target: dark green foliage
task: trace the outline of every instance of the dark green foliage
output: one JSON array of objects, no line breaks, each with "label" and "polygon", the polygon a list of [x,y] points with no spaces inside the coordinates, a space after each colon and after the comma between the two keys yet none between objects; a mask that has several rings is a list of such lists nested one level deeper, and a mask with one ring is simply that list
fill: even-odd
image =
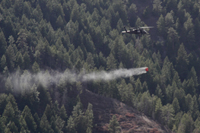
[{"label": "dark green foliage", "polygon": [[165,20],[162,14],[161,14],[157,22],[155,23],[157,23],[157,27],[158,31],[161,35],[163,35],[164,38],[166,34],[165,24]]},{"label": "dark green foliage", "polygon": [[3,121],[4,118],[2,117],[0,117],[0,132],[4,132],[6,127]]},{"label": "dark green foliage", "polygon": [[172,105],[170,104],[166,104],[168,105],[163,106],[161,110],[161,112],[162,122],[167,125],[171,128],[172,128],[172,124],[174,115],[174,110]]},{"label": "dark green foliage", "polygon": [[160,98],[159,97],[156,101],[155,106],[155,116],[154,116],[157,120],[161,122],[162,121],[161,117],[162,107],[162,103]]},{"label": "dark green foliage", "polygon": [[179,112],[180,110],[180,108],[179,103],[177,98],[174,98],[173,103],[172,101],[172,105],[174,109],[175,114]]},{"label": "dark green foliage", "polygon": [[32,70],[34,73],[38,73],[40,70],[40,68],[37,62],[34,62],[33,67],[32,65]]},{"label": "dark green foliage", "polygon": [[117,68],[116,60],[113,55],[114,54],[110,54],[107,58],[107,64],[106,62],[107,66],[107,70],[113,70]]},{"label": "dark green foliage", "polygon": [[161,0],[153,0],[153,14],[158,15],[162,12],[162,8],[164,8],[160,5],[162,4]]},{"label": "dark green foliage", "polygon": [[1,56],[5,53],[7,46],[6,38],[5,37],[4,32],[1,31],[0,34],[0,50],[1,48],[0,53]]},{"label": "dark green foliage", "polygon": [[1,58],[1,70],[2,70],[7,66],[6,57],[4,54]]},{"label": "dark green foliage", "polygon": [[9,70],[13,70],[15,66],[14,65],[16,64],[14,64],[16,60],[14,50],[12,46],[13,45],[9,45],[7,49],[6,50],[6,54],[5,52],[7,65],[9,69]]},{"label": "dark green foliage", "polygon": [[24,59],[21,53],[21,52],[18,51],[16,55],[16,65],[22,69],[24,68]]},{"label": "dark green foliage", "polygon": [[28,53],[29,52],[25,52],[23,56],[24,60],[24,67],[25,69],[29,69],[30,65],[31,62],[30,57]]},{"label": "dark green foliage", "polygon": [[167,44],[168,50],[170,57],[172,60],[173,62],[175,59],[176,51],[178,50],[179,46],[179,37],[177,31],[176,33],[176,29],[175,31],[171,26],[168,30],[167,35]]},{"label": "dark green foliage", "polygon": [[[134,90],[132,85],[130,84],[127,85],[125,81],[126,80],[122,80],[119,85],[117,85],[118,90],[122,101],[128,103],[126,104],[130,104],[131,106],[132,100],[134,97]],[[135,92],[136,94],[136,91]]]},{"label": "dark green foliage", "polygon": [[117,120],[116,116],[114,115],[113,115],[109,123],[109,132],[112,133],[119,133],[120,131],[120,126],[118,121]]},{"label": "dark green foliage", "polygon": [[93,125],[93,121],[94,117],[93,115],[92,104],[89,103],[87,109],[85,113],[85,120],[87,124],[86,125],[87,129],[86,130],[86,132],[90,133],[88,132],[92,132]]},{"label": "dark green foliage", "polygon": [[92,106],[89,102],[88,107],[85,113],[83,112],[82,111],[82,105],[79,101],[76,106],[74,106],[72,113],[72,114],[69,118],[67,122],[67,128],[68,132],[72,133],[77,132],[81,132],[92,131],[93,123],[93,115]]},{"label": "dark green foliage", "polygon": [[[136,22],[137,16],[136,17],[137,10],[137,6],[136,5],[132,3],[129,8],[128,10],[128,14],[129,22],[131,24],[134,24]],[[132,26],[134,25],[131,25]]]},{"label": "dark green foliage", "polygon": [[29,106],[25,106],[24,111],[23,109],[21,116],[22,114],[22,116],[26,122],[28,129],[32,132],[36,132],[37,126],[31,113],[31,110],[27,107]]},{"label": "dark green foliage", "polygon": [[168,0],[166,6],[167,12],[168,12],[172,10],[176,12],[177,10],[177,2],[179,1],[175,0]]},{"label": "dark green foliage", "polygon": [[145,92],[141,95],[138,95],[139,102],[135,101],[136,102],[138,103],[135,103],[138,109],[149,116],[152,116],[152,112],[154,111],[155,107],[154,107],[156,103],[156,99],[154,99],[154,98],[150,96],[149,92]]},{"label": "dark green foliage", "polygon": [[[115,98],[139,110],[150,117],[154,118],[164,126],[167,126],[175,132],[199,132],[200,87],[198,78],[200,74],[199,51],[200,18],[199,9],[200,9],[198,1],[192,0],[154,0],[150,1],[146,0],[125,1],[103,0],[0,0],[0,68],[2,80],[0,81],[1,85],[0,106],[0,132],[75,132],[84,132],[91,133],[95,122],[91,104],[82,106],[79,99],[77,104],[77,94],[86,89],[104,96]],[[18,87],[16,82],[11,77],[17,70],[17,74],[28,75],[40,73],[43,70],[48,70],[48,73],[52,73],[56,70],[62,73],[66,70],[78,73],[101,71],[109,71],[121,68],[130,68],[143,67],[148,66],[149,71],[144,75],[104,82],[105,81],[67,83],[63,77],[50,85],[43,85],[35,83],[28,85],[28,91],[22,87]],[[148,26],[154,26],[154,29],[146,30],[151,34],[139,37],[135,35],[121,34],[124,26],[129,27]],[[119,126],[114,115],[110,122],[110,132],[118,132]],[[9,93],[15,94],[14,96]]]},{"label": "dark green foliage", "polygon": [[185,133],[193,131],[194,127],[194,121],[192,119],[191,115],[187,113],[188,114],[184,114],[181,119],[179,129],[178,127],[178,132],[176,133]]},{"label": "dark green foliage", "polygon": [[47,117],[44,113],[43,115],[40,122],[40,131],[44,133],[53,133],[53,129],[52,129],[50,124],[48,120],[47,121]]},{"label": "dark green foliage", "polygon": [[188,72],[188,66],[187,66],[189,62],[188,57],[188,55],[183,44],[181,44],[178,50],[176,60],[176,69],[180,76],[183,81],[184,77],[185,79]]},{"label": "dark green foliage", "polygon": [[66,121],[67,120],[67,116],[65,107],[63,105],[60,109],[60,117],[64,120]]}]

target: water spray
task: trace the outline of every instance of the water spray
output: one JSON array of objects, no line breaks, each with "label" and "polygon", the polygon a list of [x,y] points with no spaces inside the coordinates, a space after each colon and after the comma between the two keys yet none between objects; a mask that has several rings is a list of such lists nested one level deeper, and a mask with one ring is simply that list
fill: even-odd
[{"label": "water spray", "polygon": [[8,76],[9,77],[4,77],[6,83],[8,78],[10,80],[14,91],[19,91],[26,90],[28,91],[34,84],[36,85],[41,84],[41,85],[46,87],[52,84],[59,84],[60,79],[61,80],[64,82],[72,83],[75,82],[83,82],[102,81],[107,81],[114,80],[118,78],[125,78],[137,75],[140,75],[148,72],[148,67],[141,67],[141,68],[121,69],[114,70],[110,71],[100,71],[88,73],[80,73],[78,74],[69,70],[68,70],[63,73],[55,71],[48,73],[50,72],[45,72],[43,71],[39,72],[36,74],[31,74],[30,72],[26,71],[22,74],[21,74],[18,72],[13,73]]}]

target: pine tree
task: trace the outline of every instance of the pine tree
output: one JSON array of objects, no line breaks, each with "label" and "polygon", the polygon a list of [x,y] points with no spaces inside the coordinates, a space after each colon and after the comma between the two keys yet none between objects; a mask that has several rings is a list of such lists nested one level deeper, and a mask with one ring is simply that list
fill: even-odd
[{"label": "pine tree", "polygon": [[13,133],[11,132],[9,127],[6,127],[4,131],[6,133]]},{"label": "pine tree", "polygon": [[168,0],[167,3],[166,7],[167,11],[168,12],[172,10],[175,12],[177,11],[177,3],[178,5],[177,0]]},{"label": "pine tree", "polygon": [[182,84],[181,83],[180,78],[178,74],[178,72],[175,72],[172,82],[173,80],[176,84],[178,88],[181,88]]},{"label": "pine tree", "polygon": [[199,107],[197,99],[197,98],[194,94],[193,99],[193,105],[192,116],[193,120],[196,120],[199,114],[200,113],[198,109]]},{"label": "pine tree", "polygon": [[200,23],[199,19],[196,18],[195,21],[194,26],[194,30],[195,40],[198,44],[199,40],[199,36],[198,36],[200,33]]},{"label": "pine tree", "polygon": [[166,37],[166,33],[165,24],[165,20],[162,14],[161,14],[157,22],[156,21],[158,31],[162,36]]},{"label": "pine tree", "polygon": [[25,1],[23,7],[23,13],[27,16],[25,17],[30,17],[31,15],[32,10],[30,2]]},{"label": "pine tree", "polygon": [[170,27],[168,30],[167,35],[167,41],[168,51],[168,55],[170,55],[170,59],[171,58],[174,60],[176,59],[173,59],[174,57],[175,54],[176,56],[176,51],[178,50],[179,46],[179,38],[178,34],[174,28]]},{"label": "pine tree", "polygon": [[32,69],[33,73],[38,73],[40,70],[40,68],[37,62],[34,62],[33,67],[32,65]]},{"label": "pine tree", "polygon": [[159,121],[163,120],[159,118],[161,118],[162,104],[161,100],[159,97],[156,101],[155,110],[155,118]]},{"label": "pine tree", "polygon": [[15,112],[12,106],[11,102],[8,102],[6,106],[2,115],[5,119],[5,124],[7,125],[9,121],[15,121],[16,117]]},{"label": "pine tree", "polygon": [[132,100],[134,97],[133,87],[132,84],[129,84],[127,85],[124,79],[123,79],[119,85],[117,85],[117,86],[119,93],[120,97],[121,95],[121,100],[127,104],[131,105],[132,101]]},{"label": "pine tree", "polygon": [[75,124],[72,116],[70,116],[67,122],[67,129],[69,133],[76,133]]},{"label": "pine tree", "polygon": [[23,65],[25,69],[28,69],[30,67],[30,63],[31,63],[30,57],[27,51],[26,51],[24,55],[23,54],[24,61],[24,65]]},{"label": "pine tree", "polygon": [[40,122],[40,132],[45,133],[53,133],[53,131],[49,122],[47,119],[47,117],[44,113],[43,115]]},{"label": "pine tree", "polygon": [[166,98],[166,103],[171,103],[173,99],[173,87],[169,85],[166,87],[166,96],[165,100]]},{"label": "pine tree", "polygon": [[194,124],[195,128],[193,132],[196,133],[200,132],[200,117],[199,117],[195,120]]},{"label": "pine tree", "polygon": [[27,31],[23,29],[21,29],[18,34],[18,37],[16,43],[17,43],[19,48],[20,48],[21,53],[23,54],[28,51],[27,37],[28,35],[27,36]]},{"label": "pine tree", "polygon": [[46,116],[49,122],[50,122],[51,116],[53,116],[52,108],[51,108],[49,104],[47,104],[45,109],[44,113]]},{"label": "pine tree", "polygon": [[4,119],[1,115],[0,118],[0,132],[4,132],[6,127],[4,123]]},{"label": "pine tree", "polygon": [[1,70],[3,70],[7,65],[6,60],[6,56],[4,54],[1,58]]},{"label": "pine tree", "polygon": [[166,104],[168,105],[163,106],[161,110],[162,110],[161,115],[163,120],[163,124],[168,125],[166,126],[172,127],[172,123],[174,115],[174,110],[172,105],[170,104]]},{"label": "pine tree", "polygon": [[27,124],[22,115],[19,120],[20,124],[20,132],[26,132],[30,133],[30,131],[28,129]]},{"label": "pine tree", "polygon": [[26,122],[29,130],[32,132],[36,132],[37,126],[31,113],[31,110],[27,107],[29,106],[25,106],[23,112],[22,110],[22,114],[21,114]]},{"label": "pine tree", "polygon": [[67,120],[67,116],[65,106],[63,104],[60,109],[60,116],[65,122]]},{"label": "pine tree", "polygon": [[3,31],[0,31],[0,50],[1,48],[0,52],[0,56],[1,56],[5,53],[7,46],[7,44],[5,36]]},{"label": "pine tree", "polygon": [[139,78],[138,78],[135,83],[135,93],[143,92],[143,87],[141,82]]},{"label": "pine tree", "polygon": [[10,93],[9,94],[6,98],[6,102],[9,103],[7,102],[11,102],[13,108],[15,112],[15,115],[18,116],[19,114],[18,105],[17,105],[15,97]]},{"label": "pine tree", "polygon": [[[132,3],[129,8],[128,10],[128,14],[127,15],[132,17],[129,17],[129,22],[130,24],[135,24],[137,18],[136,14],[138,11],[137,10],[137,6],[133,3]],[[134,25],[130,25],[132,26]]]},{"label": "pine tree", "polygon": [[106,62],[107,66],[107,70],[111,70],[116,69],[117,65],[117,62],[113,55],[114,54],[110,54],[107,58],[107,64]]},{"label": "pine tree", "polygon": [[36,8],[33,9],[31,16],[33,18],[38,22],[40,22],[43,18],[43,13],[39,4],[37,4]]},{"label": "pine tree", "polygon": [[188,93],[185,97],[185,105],[184,103],[185,107],[185,111],[188,112],[189,111],[190,113],[193,109],[193,106],[194,104],[192,96],[189,94]]},{"label": "pine tree", "polygon": [[198,82],[198,78],[194,67],[192,67],[188,75],[188,79],[193,79],[195,89],[193,89],[193,93],[196,94],[196,89],[199,85]]},{"label": "pine tree", "polygon": [[13,91],[13,87],[14,87],[11,81],[10,77],[8,77],[5,83],[5,88],[7,93],[12,93]]},{"label": "pine tree", "polygon": [[138,94],[138,96],[140,100],[140,102],[138,104],[138,109],[144,113],[145,114],[149,116],[151,116],[153,111],[154,111],[155,107],[154,108],[153,101],[152,102],[153,98],[152,99],[148,91],[146,92],[144,92],[140,97]]},{"label": "pine tree", "polygon": [[14,50],[12,46],[13,45],[9,45],[7,49],[6,50],[6,54],[5,52],[7,65],[9,69],[9,70],[13,71],[13,70],[15,66],[15,62],[16,60]]},{"label": "pine tree", "polygon": [[87,127],[86,132],[92,132],[93,125],[93,121],[94,117],[93,115],[92,104],[89,103],[87,109],[85,113],[86,125],[86,129]]},{"label": "pine tree", "polygon": [[109,132],[112,133],[120,133],[120,130],[121,128],[117,119],[115,115],[113,115],[109,123]]},{"label": "pine tree", "polygon": [[161,87],[165,87],[167,85],[172,83],[172,78],[174,74],[175,71],[174,70],[172,63],[170,62],[168,57],[167,56],[164,60],[163,66],[161,72],[160,83],[161,81]]},{"label": "pine tree", "polygon": [[17,133],[18,131],[18,127],[14,122],[10,121],[7,125],[11,132],[13,133]]},{"label": "pine tree", "polygon": [[7,8],[8,10],[10,8],[12,4],[11,0],[2,0],[1,5],[2,3],[2,6]]},{"label": "pine tree", "polygon": [[36,131],[39,131],[40,129],[40,119],[37,113],[36,112],[33,116],[36,123],[37,127]]},{"label": "pine tree", "polygon": [[165,26],[168,28],[173,26],[174,24],[174,17],[173,19],[174,12],[171,10],[170,12],[166,14],[165,19]]},{"label": "pine tree", "polygon": [[194,127],[194,122],[190,114],[184,114],[181,119],[178,129],[177,133],[189,133],[193,131]]},{"label": "pine tree", "polygon": [[95,66],[94,60],[92,55],[93,54],[89,53],[88,52],[86,62],[88,65],[88,70],[93,69]]},{"label": "pine tree", "polygon": [[163,93],[162,90],[159,85],[157,85],[155,92],[156,96],[157,96],[161,99],[163,99],[164,95],[163,97]]},{"label": "pine tree", "polygon": [[29,99],[28,97],[29,100],[28,100],[31,106],[31,108],[35,108],[35,110],[38,106],[40,100],[39,97],[40,92],[37,90],[38,88],[34,83],[33,85],[30,89],[29,91],[31,92],[28,94]]},{"label": "pine tree", "polygon": [[16,66],[19,66],[22,70],[24,67],[24,60],[22,55],[21,52],[18,51],[16,55]]},{"label": "pine tree", "polygon": [[58,29],[59,28],[63,29],[64,27],[64,22],[62,17],[60,16],[62,15],[59,15],[56,21],[56,25]]},{"label": "pine tree", "polygon": [[62,105],[59,111],[59,115],[61,119],[65,121],[65,124],[63,128],[63,132],[67,132],[67,125],[68,119],[66,118],[68,118],[65,107],[66,106]]},{"label": "pine tree", "polygon": [[178,100],[182,111],[184,107],[184,101],[185,103],[184,99],[185,101],[185,92],[182,88],[180,89],[175,90],[174,95],[174,99],[176,97]]},{"label": "pine tree", "polygon": [[180,110],[179,102],[177,98],[175,97],[172,103],[172,105],[174,109],[174,113],[177,114]]},{"label": "pine tree", "polygon": [[54,132],[57,132],[62,133],[63,128],[65,123],[65,121],[60,118],[60,115],[59,117],[56,113],[56,115],[51,117],[51,122],[52,130],[53,128]]},{"label": "pine tree", "polygon": [[164,8],[160,5],[163,3],[159,0],[154,0],[153,3],[153,10],[156,15],[158,15],[162,12],[162,8]]},{"label": "pine tree", "polygon": [[183,80],[187,75],[188,68],[188,64],[189,62],[187,53],[183,44],[181,44],[178,50],[177,56],[176,59],[176,70],[177,70],[179,75],[180,75],[181,80]]}]

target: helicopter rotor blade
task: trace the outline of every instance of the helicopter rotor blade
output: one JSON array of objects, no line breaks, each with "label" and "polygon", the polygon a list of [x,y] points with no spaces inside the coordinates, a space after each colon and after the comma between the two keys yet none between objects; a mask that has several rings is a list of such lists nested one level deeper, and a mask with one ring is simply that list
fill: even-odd
[{"label": "helicopter rotor blade", "polygon": [[148,26],[146,27],[138,27],[141,28],[155,28],[152,26]]}]

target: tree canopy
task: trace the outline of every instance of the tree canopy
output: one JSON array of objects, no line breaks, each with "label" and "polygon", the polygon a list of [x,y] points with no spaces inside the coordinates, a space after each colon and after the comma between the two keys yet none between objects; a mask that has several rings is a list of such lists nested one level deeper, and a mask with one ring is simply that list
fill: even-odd
[{"label": "tree canopy", "polygon": [[[47,0],[0,0],[0,71],[2,79],[1,83],[0,106],[0,132],[86,132],[91,133],[95,127],[93,109],[90,103],[87,107],[83,107],[77,92],[81,93],[85,88],[100,95],[107,96],[114,98],[129,105],[141,111],[150,117],[154,118],[163,125],[174,131],[183,133],[199,131],[200,88],[199,84],[200,68],[199,58],[200,10],[199,1],[191,0],[152,0],[154,1],[142,0],[131,1],[123,0]],[[23,81],[31,79],[23,77],[30,77],[41,72],[47,75],[53,71],[66,72],[70,70],[77,72],[92,72],[102,70],[107,71],[122,68],[134,68],[144,66],[149,67],[149,72],[144,75],[104,82],[84,83],[80,82],[72,83],[66,83],[61,78],[58,83],[47,86],[45,81],[41,84],[34,83],[27,85]],[[155,26],[148,32],[151,34],[138,37],[137,35],[121,34],[124,26],[130,27],[147,26]],[[109,132],[119,132],[119,124],[114,115],[110,121]]]}]

